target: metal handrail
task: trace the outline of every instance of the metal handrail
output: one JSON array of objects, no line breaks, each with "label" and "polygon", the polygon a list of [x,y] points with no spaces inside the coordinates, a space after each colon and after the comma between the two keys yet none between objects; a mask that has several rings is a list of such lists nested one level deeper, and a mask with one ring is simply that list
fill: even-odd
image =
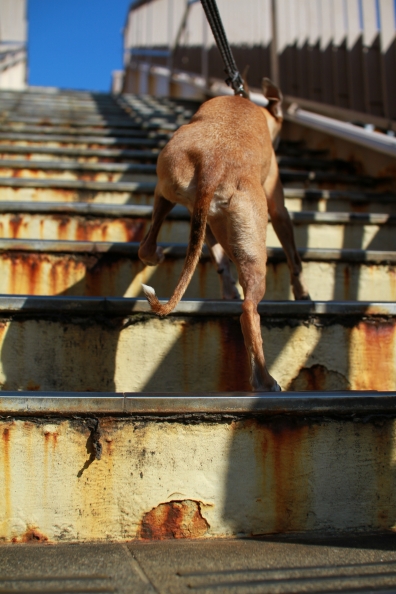
[{"label": "metal handrail", "polygon": [[309,127],[314,129],[360,145],[396,158],[396,138],[386,134],[376,132],[372,130],[368,130],[359,126],[315,113],[302,109],[297,104],[292,104],[287,111],[284,118],[289,121]]},{"label": "metal handrail", "polygon": [[325,103],[288,95],[284,96],[284,104],[288,105],[296,104],[303,109],[334,118],[352,123],[357,122],[364,124],[372,125],[379,128],[392,131],[396,133],[396,121],[371,114],[357,111]]}]

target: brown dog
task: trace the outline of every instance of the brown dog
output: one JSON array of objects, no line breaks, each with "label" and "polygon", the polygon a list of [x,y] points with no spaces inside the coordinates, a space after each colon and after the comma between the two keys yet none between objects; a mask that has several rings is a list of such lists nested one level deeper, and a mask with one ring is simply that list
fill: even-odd
[{"label": "brown dog", "polygon": [[190,123],[181,127],[161,152],[157,166],[158,182],[156,188],[152,224],[139,249],[139,257],[146,265],[156,265],[163,260],[162,250],[157,244],[158,233],[166,216],[176,203],[185,205],[191,213],[191,233],[184,267],[172,297],[162,306],[151,287],[142,286],[153,311],[161,317],[170,313],[184,294],[199,260],[205,237],[222,278],[224,298],[239,297],[228,266],[228,257],[235,263],[244,295],[242,306],[241,325],[251,369],[250,381],[253,391],[279,391],[280,387],[268,371],[265,363],[257,305],[264,296],[266,273],[266,233],[269,213],[275,230],[285,251],[290,271],[292,288],[296,299],[308,299],[309,295],[303,283],[301,262],[295,245],[292,225],[286,208],[273,145],[282,125],[281,94],[272,82],[264,78],[263,92],[268,101],[267,108],[259,107],[247,99],[237,96],[221,96],[205,102],[193,117]]}]

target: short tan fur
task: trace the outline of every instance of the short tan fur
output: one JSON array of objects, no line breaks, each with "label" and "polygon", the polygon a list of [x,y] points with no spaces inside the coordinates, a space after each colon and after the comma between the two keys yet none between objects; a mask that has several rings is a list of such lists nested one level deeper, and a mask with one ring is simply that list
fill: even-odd
[{"label": "short tan fur", "polygon": [[163,260],[162,250],[156,243],[162,222],[175,204],[185,205],[191,213],[191,231],[185,264],[173,294],[166,304],[160,303],[151,287],[144,286],[144,291],[153,311],[162,317],[170,313],[182,297],[196,268],[205,239],[221,276],[224,298],[239,298],[229,267],[229,259],[234,262],[244,295],[242,306],[241,325],[251,370],[250,382],[253,391],[279,391],[279,386],[267,370],[263,350],[259,315],[256,307],[265,294],[266,262],[266,233],[269,213],[275,230],[285,251],[290,271],[292,288],[296,299],[310,299],[303,281],[301,262],[295,245],[292,225],[286,208],[273,145],[282,125],[281,94],[269,79],[263,79],[263,92],[269,103],[265,109],[240,96],[224,96],[211,99],[203,104],[188,124],[181,127],[161,152],[157,166],[158,183],[156,188],[152,224],[139,249],[139,257],[146,265],[156,265]]}]

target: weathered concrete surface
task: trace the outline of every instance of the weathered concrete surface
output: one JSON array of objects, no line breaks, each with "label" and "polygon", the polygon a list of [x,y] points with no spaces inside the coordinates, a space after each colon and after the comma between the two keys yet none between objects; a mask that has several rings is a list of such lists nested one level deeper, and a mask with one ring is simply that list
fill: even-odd
[{"label": "weathered concrete surface", "polygon": [[149,132],[146,138],[132,135],[128,138],[121,137],[99,136],[78,136],[74,137],[67,135],[26,135],[23,133],[14,132],[5,134],[0,132],[0,143],[18,146],[26,146],[31,147],[40,146],[69,148],[92,149],[103,147],[136,148],[154,148],[163,147],[170,138],[171,134],[158,134],[155,132]]},{"label": "weathered concrete surface", "polygon": [[[94,181],[123,181],[134,180],[140,174],[148,180],[155,179],[156,169],[155,164],[144,164],[136,165],[125,163],[78,163],[46,161],[36,162],[21,159],[17,161],[13,160],[0,160],[0,177],[48,179],[68,179]],[[280,175],[283,183],[294,183],[319,184],[328,183],[333,186],[340,187],[354,185],[359,185],[373,188],[381,184],[374,178],[366,178],[345,173],[341,171],[335,172],[325,171],[319,172],[311,171],[304,166],[304,161],[295,160],[293,164],[296,168],[291,169],[280,165]],[[135,131],[135,136],[142,137],[147,133],[140,131]],[[0,137],[2,136],[0,126]]]},{"label": "weathered concrete surface", "polygon": [[0,586],[9,591],[48,591],[65,592],[68,587],[76,591],[108,594],[112,592],[142,594],[157,592],[161,594],[184,594],[195,589],[205,593],[214,592],[244,594],[252,592],[283,594],[310,592],[349,591],[354,588],[360,591],[393,592],[396,583],[395,570],[395,535],[370,535],[336,538],[310,538],[298,537],[287,539],[272,537],[257,539],[204,539],[193,541],[117,544],[59,544],[55,547],[44,544],[6,545],[0,546]]},{"label": "weathered concrete surface", "polygon": [[114,593],[125,594],[150,594],[156,592],[141,568],[125,545],[110,544],[102,545],[94,544],[81,546],[75,545],[42,546],[33,538],[26,545],[0,545],[0,587],[3,592],[7,592],[74,593],[110,594]]},{"label": "weathered concrete surface", "polygon": [[[164,245],[166,259],[158,267],[144,266],[137,256],[138,244],[43,241],[0,241],[0,293],[11,295],[52,295],[143,297],[142,283],[152,285],[161,297],[166,298],[172,294],[182,270],[186,252],[186,245]],[[313,250],[309,252],[302,252],[304,276],[313,300],[396,301],[396,252],[360,252]],[[283,252],[276,250],[268,250],[266,300],[282,300],[293,299],[290,283],[290,274]],[[208,256],[209,251],[205,250],[185,294],[186,298],[201,298],[222,299],[220,277]],[[141,226],[126,226],[130,233],[135,233],[134,238],[143,237],[144,221]],[[121,219],[114,224],[115,229],[122,228],[123,223]],[[170,229],[165,224],[164,233]],[[236,270],[233,275],[237,279]]]},{"label": "weathered concrete surface", "polygon": [[3,159],[28,159],[32,161],[51,160],[58,162],[60,158],[63,161],[69,161],[82,163],[87,162],[97,163],[98,161],[115,162],[123,161],[132,162],[139,162],[155,163],[157,159],[159,150],[155,149],[142,150],[138,149],[81,149],[77,148],[67,149],[56,147],[20,147],[13,145],[0,144],[0,157]]},{"label": "weathered concrete surface", "polygon": [[105,163],[96,165],[93,171],[89,169],[89,164],[85,165],[86,169],[84,171],[83,165],[79,165],[81,170],[76,170],[76,167],[69,163],[62,164],[70,166],[60,169],[56,169],[55,164],[53,169],[43,170],[36,167],[12,169],[9,167],[3,167],[0,160],[0,178],[11,177],[15,179],[27,179],[64,180],[91,181],[98,182],[141,181],[156,182],[155,165],[149,167],[155,169],[147,174],[142,166],[140,172],[135,172],[126,170],[125,172],[107,172]]},{"label": "weathered concrete surface", "polygon": [[[39,185],[37,180],[32,180],[36,184],[18,185],[11,186],[7,179],[8,185],[3,184],[0,188],[0,201],[7,201],[68,202],[80,202],[85,201],[106,204],[125,204],[129,203],[138,204],[152,204],[154,186],[149,190],[140,190],[138,183],[130,182],[129,187],[125,184],[121,187],[112,183],[73,181],[59,180],[52,186]],[[20,182],[28,180],[17,180]]]},{"label": "weathered concrete surface", "polygon": [[207,539],[196,541],[117,544],[58,544],[55,548],[44,544],[6,545],[0,546],[0,586],[12,592],[43,591],[76,591],[108,594],[112,592],[142,594],[157,592],[161,594],[184,594],[195,589],[205,593],[214,592],[243,594],[260,591],[265,594],[284,594],[309,592],[348,591],[353,590],[383,592],[393,591],[396,583],[395,570],[395,535],[372,535],[337,538],[311,538],[297,537],[285,540],[273,537],[249,539]]},{"label": "weathered concrete surface", "polygon": [[0,421],[1,452],[0,463],[0,538],[5,542],[43,541],[47,542],[105,540],[207,538],[218,536],[319,531],[392,530],[396,523],[396,479],[394,468],[396,433],[396,419],[382,415],[367,417],[289,417],[285,415],[270,417],[261,415],[248,418],[233,416],[195,419],[189,415],[165,416],[101,417],[97,420],[79,418],[7,417]]},{"label": "weathered concrete surface", "polygon": [[300,417],[334,417],[371,418],[372,415],[389,416],[393,417],[396,391],[348,391],[350,390],[284,392],[277,394],[265,392],[256,393],[252,392],[180,393],[154,393],[156,394],[122,392],[108,393],[104,392],[44,391],[28,391],[1,391],[0,409],[3,418],[41,417],[78,418],[95,413],[96,417],[133,416],[157,418],[158,415],[174,419],[183,415],[191,420],[203,420],[240,417],[248,417],[252,414],[269,416],[284,415]]},{"label": "weathered concrete surface", "polygon": [[[140,241],[146,235],[151,221],[149,217],[97,217],[90,215],[84,217],[77,214],[61,214],[1,213],[0,228],[0,238],[31,239],[81,241],[110,241],[123,242]],[[167,219],[163,224],[159,237],[160,242],[184,243],[188,241],[190,230],[190,225],[189,221]]]},{"label": "weathered concrete surface", "polygon": [[[4,238],[28,239],[109,241],[128,242],[141,240],[147,232],[151,221],[149,217],[129,216],[109,217],[92,214],[84,217],[77,213],[37,213],[21,212],[1,212],[0,235]],[[334,220],[315,220],[315,214],[311,212],[312,216],[305,221],[293,220],[296,245],[302,248],[363,249],[378,250],[394,250],[396,246],[395,238],[396,228],[396,220],[388,221],[389,215],[377,215],[372,222],[337,220],[337,215],[328,215]],[[190,229],[189,217],[173,219],[171,215],[162,225],[158,241],[172,243],[185,243],[189,241]],[[267,246],[280,247],[280,243],[270,222],[267,231]]]},{"label": "weathered concrete surface", "polygon": [[301,538],[279,539],[270,536],[264,539],[222,540],[142,544],[134,543],[128,546],[153,585],[161,592],[180,594],[196,589],[206,593],[212,592],[246,594],[253,592],[268,594],[282,594],[314,592],[348,592],[357,589],[361,592],[382,592],[394,590],[396,585],[395,566],[395,535],[377,536],[371,535],[367,537],[323,538]]},{"label": "weathered concrete surface", "polygon": [[[85,201],[106,204],[153,204],[153,195],[155,183],[145,182],[146,189],[140,189],[138,182],[99,182],[76,180],[43,180],[31,178],[0,178],[0,201],[81,202]],[[306,190],[293,187],[284,189],[286,206],[290,211],[347,212],[380,213],[392,214],[394,210],[395,195],[390,194],[384,195],[373,193],[342,191]]]},{"label": "weathered concrete surface", "polygon": [[[219,302],[211,314],[199,309],[205,306],[204,302],[182,302],[175,314],[162,320],[139,309],[134,313],[120,310],[108,299],[98,311],[94,302],[83,312],[84,301],[69,301],[60,309],[56,299],[46,299],[37,310],[35,298],[27,298],[14,309],[11,303],[2,309],[0,378],[2,389],[94,391],[198,392],[249,390],[249,369],[239,321],[240,304]],[[367,304],[340,305],[337,311],[332,304],[322,304],[324,312],[315,314],[317,303],[310,313],[304,313],[305,303],[260,304],[262,314],[262,333],[267,362],[270,370],[283,389],[302,390],[356,389],[361,390],[396,390],[395,314],[392,309],[371,307]],[[140,303],[131,300],[131,310]]]}]

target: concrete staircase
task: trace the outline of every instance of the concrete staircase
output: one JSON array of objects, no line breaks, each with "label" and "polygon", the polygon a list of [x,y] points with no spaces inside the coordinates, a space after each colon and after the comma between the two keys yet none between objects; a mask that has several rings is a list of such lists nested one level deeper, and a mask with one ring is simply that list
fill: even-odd
[{"label": "concrete staircase", "polygon": [[394,423],[396,286],[395,201],[391,180],[360,175],[353,163],[334,159],[299,142],[281,142],[278,160],[313,303],[291,301],[286,261],[271,227],[268,238],[268,288],[260,309],[266,354],[271,372],[286,392],[278,397],[249,394],[248,368],[239,322],[240,302],[221,302],[217,276],[205,250],[184,300],[165,321],[152,316],[141,292],[141,283],[149,282],[164,299],[171,294],[184,261],[190,221],[186,210],[176,206],[162,229],[160,239],[166,246],[166,261],[159,267],[145,268],[137,258],[137,247],[150,223],[157,153],[178,126],[188,121],[198,105],[190,101],[32,89],[23,93],[0,93],[0,381],[3,392],[0,403],[3,445],[0,467],[0,499],[6,503],[0,514],[0,536],[4,541],[187,538],[245,534],[392,529],[396,522],[396,479],[393,468]]}]

